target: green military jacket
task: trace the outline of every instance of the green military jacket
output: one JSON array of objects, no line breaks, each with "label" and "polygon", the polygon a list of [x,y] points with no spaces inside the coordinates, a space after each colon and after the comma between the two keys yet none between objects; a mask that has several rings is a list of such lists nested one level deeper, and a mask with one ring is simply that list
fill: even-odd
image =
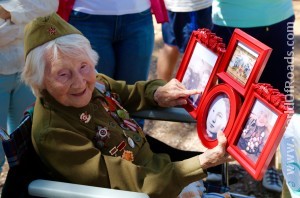
[{"label": "green military jacket", "polygon": [[60,104],[47,93],[36,101],[34,109],[32,132],[34,147],[41,159],[57,178],[74,183],[147,193],[151,197],[176,197],[186,185],[207,176],[200,166],[198,156],[179,162],[171,162],[169,156],[165,154],[156,154],[152,152],[141,129],[128,115],[126,109],[134,111],[152,107],[157,105],[153,99],[153,95],[158,86],[164,85],[163,81],[157,80],[146,82],[138,82],[134,85],[128,85],[124,82],[114,80],[100,73],[97,77],[98,82],[90,103],[86,106],[81,108],[67,107]]}]

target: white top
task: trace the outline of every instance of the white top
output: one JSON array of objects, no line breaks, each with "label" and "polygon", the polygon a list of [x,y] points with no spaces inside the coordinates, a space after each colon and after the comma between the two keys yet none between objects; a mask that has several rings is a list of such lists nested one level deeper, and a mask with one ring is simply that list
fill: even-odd
[{"label": "white top", "polygon": [[25,24],[29,22],[33,19],[40,16],[44,16],[56,11],[58,7],[58,0],[5,0],[1,0],[0,5],[6,10],[10,12],[11,16],[11,20],[6,20],[0,19],[0,74],[7,75],[16,73],[21,72],[24,66],[24,49],[23,38],[24,34],[23,32]]},{"label": "white top", "polygon": [[166,8],[171,11],[174,12],[189,12],[196,11],[210,7],[212,4],[212,0],[165,0]]},{"label": "white top", "polygon": [[74,6],[73,5],[73,10],[78,11],[89,14],[96,15],[122,15],[127,14],[138,13],[146,10],[150,8],[150,0],[87,0],[76,0]]}]

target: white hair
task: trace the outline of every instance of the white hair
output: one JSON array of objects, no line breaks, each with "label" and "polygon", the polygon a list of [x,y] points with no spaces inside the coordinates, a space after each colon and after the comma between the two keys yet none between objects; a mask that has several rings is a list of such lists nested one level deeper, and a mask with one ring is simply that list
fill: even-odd
[{"label": "white hair", "polygon": [[26,84],[30,86],[35,96],[39,97],[42,96],[42,92],[44,88],[43,85],[44,73],[46,65],[50,63],[50,61],[54,60],[58,58],[58,54],[62,54],[68,57],[72,58],[76,58],[80,55],[86,55],[91,62],[92,62],[94,66],[97,64],[99,57],[96,51],[92,50],[90,43],[87,38],[79,34],[71,34],[69,35],[62,36],[54,40],[48,42],[42,45],[35,48],[29,52],[26,58],[25,65],[24,69],[22,73],[22,79]]}]

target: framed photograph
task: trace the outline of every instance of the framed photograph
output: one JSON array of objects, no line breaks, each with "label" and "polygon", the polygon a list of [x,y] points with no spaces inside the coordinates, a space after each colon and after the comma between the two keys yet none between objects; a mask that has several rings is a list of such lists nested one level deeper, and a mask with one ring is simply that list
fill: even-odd
[{"label": "framed photograph", "polygon": [[229,43],[221,63],[220,68],[218,75],[220,79],[229,84],[235,89],[242,95],[245,96],[249,90],[252,84],[253,83],[257,83],[263,71],[269,57],[271,53],[272,49],[256,39],[239,29],[235,29]]},{"label": "framed photograph", "polygon": [[229,144],[227,150],[249,173],[255,180],[262,180],[263,175],[276,151],[276,150],[284,132],[289,119],[291,118],[293,111],[288,111],[284,98],[286,97],[277,90],[272,88],[272,86],[265,84],[253,84],[244,102],[236,119],[239,122],[235,122],[228,139]]},{"label": "framed photograph", "polygon": [[227,138],[229,135],[236,118],[239,109],[241,104],[241,100],[237,92],[232,89],[229,85],[224,83],[225,84],[220,84],[213,87],[201,102],[199,106],[200,108],[199,115],[197,119],[197,129],[198,135],[203,145],[208,148],[214,148],[218,143],[217,139],[217,135],[218,131],[222,131]]},{"label": "framed photograph", "polygon": [[208,29],[200,29],[193,32],[191,36],[185,52],[183,56],[182,61],[178,70],[176,77],[188,90],[197,89],[201,91],[201,94],[193,95],[188,98],[188,104],[183,107],[196,119],[199,105],[201,99],[205,94],[212,86],[216,84],[217,78],[216,74],[217,70],[217,66],[222,56],[225,51],[225,46],[222,42],[222,39],[209,31]]}]

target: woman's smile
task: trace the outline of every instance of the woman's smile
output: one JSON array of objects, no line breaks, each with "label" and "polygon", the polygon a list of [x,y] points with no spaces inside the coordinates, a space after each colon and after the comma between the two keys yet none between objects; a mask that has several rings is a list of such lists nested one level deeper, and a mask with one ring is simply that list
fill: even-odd
[{"label": "woman's smile", "polygon": [[70,94],[73,96],[74,96],[78,97],[84,95],[86,92],[86,87],[82,92]]}]

